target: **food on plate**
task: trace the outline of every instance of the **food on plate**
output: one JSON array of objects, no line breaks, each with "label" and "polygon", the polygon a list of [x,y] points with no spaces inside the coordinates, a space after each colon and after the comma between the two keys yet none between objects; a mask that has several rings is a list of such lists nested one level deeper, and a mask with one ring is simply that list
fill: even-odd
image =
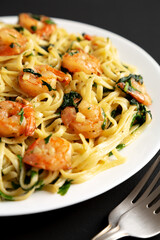
[{"label": "food on plate", "polygon": [[151,113],[149,109],[152,101],[144,84],[143,77],[138,73],[136,68],[128,63],[124,63],[119,57],[117,50],[108,37],[104,37],[82,33],[77,34],[71,33],[57,26],[53,19],[43,15],[37,15],[29,13],[20,13],[17,23],[0,23],[0,170],[0,194],[1,200],[24,200],[37,190],[42,190],[63,195],[67,192],[71,184],[78,184],[109,168],[122,164],[127,160],[119,151],[135,140],[148,125],[151,121]]}]

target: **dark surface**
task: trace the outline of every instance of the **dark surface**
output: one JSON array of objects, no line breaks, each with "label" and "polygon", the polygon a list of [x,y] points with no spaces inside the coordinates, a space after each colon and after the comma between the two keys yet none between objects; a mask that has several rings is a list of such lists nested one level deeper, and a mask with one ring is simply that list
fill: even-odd
[{"label": "dark surface", "polygon": [[[16,15],[21,12],[29,12],[78,21],[91,24],[111,31],[121,35],[126,38],[134,42],[143,48],[160,64],[160,51],[159,47],[160,39],[160,1],[158,0],[147,1],[143,0],[126,1],[110,0],[74,1],[61,1],[46,0],[44,1],[32,1],[34,0],[22,1],[15,0],[13,1],[2,1],[0,9],[0,16],[11,15]],[[124,199],[140,179],[152,163],[155,157],[151,162],[135,175],[123,183],[111,190],[90,200],[68,207],[59,210],[30,215],[14,217],[6,217],[0,218],[1,233],[5,233],[5,239],[12,239],[17,240],[21,239],[26,240],[28,239],[33,240],[37,239],[40,240],[50,239],[59,240],[89,240],[103,228],[107,223],[107,217],[110,211],[119,203]],[[160,235],[149,239],[156,240],[160,240]],[[126,240],[132,239],[131,237],[127,237]]]}]

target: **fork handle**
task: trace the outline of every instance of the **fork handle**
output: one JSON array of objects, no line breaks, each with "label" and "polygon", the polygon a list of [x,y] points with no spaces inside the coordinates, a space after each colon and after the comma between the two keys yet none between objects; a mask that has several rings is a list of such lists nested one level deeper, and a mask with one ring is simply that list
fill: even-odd
[{"label": "fork handle", "polygon": [[103,233],[103,231],[101,234],[101,232],[98,234],[93,238],[91,239],[94,240],[116,240],[129,235],[129,234],[120,229],[120,227],[118,226],[114,228],[107,232]]}]

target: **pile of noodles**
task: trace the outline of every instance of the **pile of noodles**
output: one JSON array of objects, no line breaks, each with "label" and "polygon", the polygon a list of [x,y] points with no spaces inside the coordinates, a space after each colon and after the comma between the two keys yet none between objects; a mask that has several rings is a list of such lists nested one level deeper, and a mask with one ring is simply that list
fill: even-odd
[{"label": "pile of noodles", "polygon": [[[22,200],[27,198],[36,190],[42,189],[53,193],[57,192],[61,193],[61,190],[67,188],[72,184],[82,183],[102,171],[120,164],[124,164],[125,158],[121,156],[119,150],[132,142],[144,129],[151,122],[151,117],[145,106],[145,120],[142,125],[138,122],[133,125],[133,120],[138,111],[137,104],[133,104],[125,93],[116,86],[116,82],[120,79],[131,74],[136,74],[136,68],[126,63],[121,62],[116,49],[109,38],[94,36],[91,41],[84,38],[82,34],[70,34],[65,30],[57,27],[48,40],[42,40],[35,34],[30,33],[25,27],[21,33],[28,39],[26,50],[19,55],[7,56],[0,56],[0,101],[9,100],[13,100],[20,96],[29,101],[34,107],[36,122],[36,130],[32,137],[21,136],[16,138],[11,138],[1,137],[0,146],[0,194],[2,199],[11,200]],[[65,86],[62,82],[57,82],[56,89],[53,94],[47,93],[42,93],[33,98],[27,96],[20,88],[17,79],[19,72],[26,68],[32,68],[36,65],[47,64],[61,71],[62,56],[70,49],[83,49],[86,53],[91,54],[98,58],[100,62],[102,71],[102,75],[92,74],[87,74],[84,72],[77,72],[71,75],[71,80],[70,84]],[[64,94],[72,91],[79,93],[84,101],[97,105],[102,108],[105,116],[105,127],[100,136],[94,139],[87,139],[81,134],[72,133],[62,122],[61,115],[61,106],[63,102]],[[29,167],[24,164],[22,159],[26,150],[38,137],[45,138],[50,135],[64,138],[69,141],[72,145],[73,152],[72,157],[71,169],[67,170],[53,171],[44,170],[33,167]],[[9,25],[4,23],[0,23],[0,28],[5,27],[13,28],[18,25]]]}]

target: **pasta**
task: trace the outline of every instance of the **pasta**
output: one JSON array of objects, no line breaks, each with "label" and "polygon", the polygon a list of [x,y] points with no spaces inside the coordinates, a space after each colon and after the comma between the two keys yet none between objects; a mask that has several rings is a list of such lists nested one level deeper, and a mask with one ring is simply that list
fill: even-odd
[{"label": "pasta", "polygon": [[23,200],[27,198],[34,192],[41,189],[53,193],[65,194],[71,184],[76,184],[84,182],[100,172],[123,163],[126,159],[118,152],[124,147],[131,143],[144,129],[151,122],[151,114],[147,107],[151,104],[151,99],[145,88],[142,76],[137,74],[134,66],[121,62],[116,49],[109,38],[79,34],[70,34],[65,30],[60,28],[48,17],[22,13],[17,24],[0,23],[0,144],[0,192],[1,200]]}]

